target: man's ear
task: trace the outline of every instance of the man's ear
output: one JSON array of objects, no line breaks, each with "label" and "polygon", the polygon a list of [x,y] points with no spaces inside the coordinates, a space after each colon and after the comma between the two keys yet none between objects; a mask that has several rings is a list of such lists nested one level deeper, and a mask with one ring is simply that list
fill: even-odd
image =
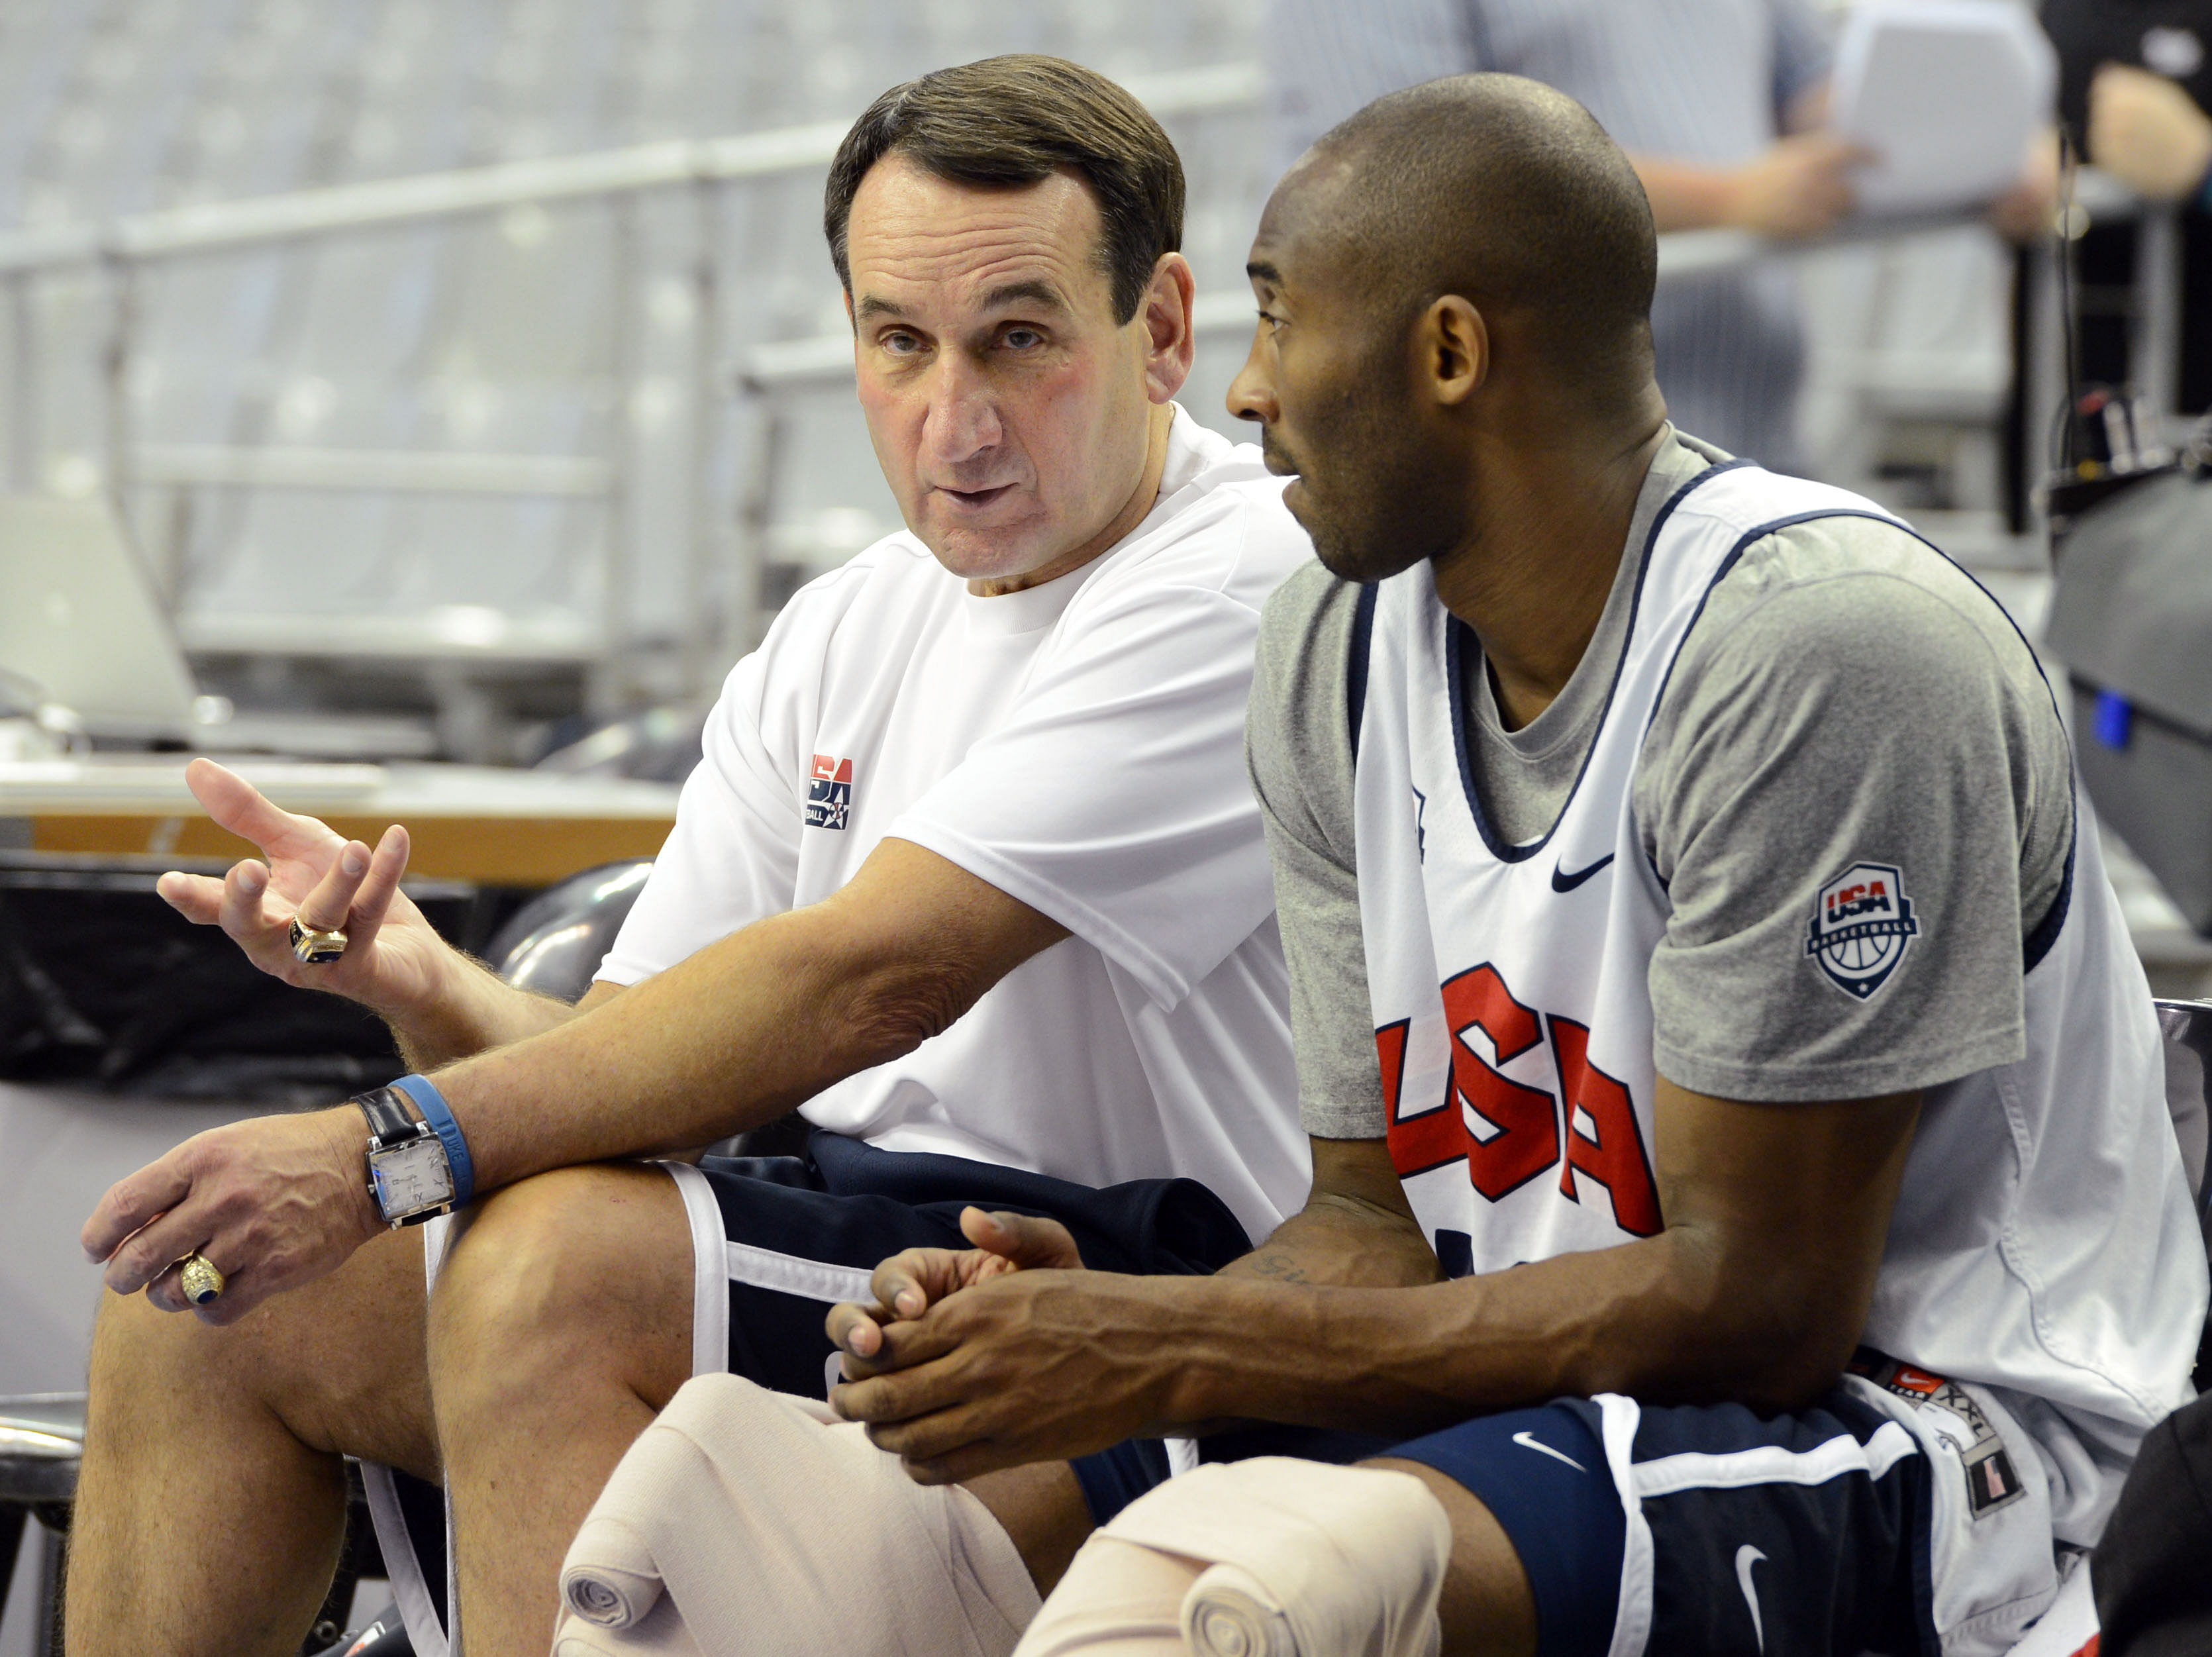
[{"label": "man's ear", "polygon": [[1492,357],[1486,324],[1480,312],[1463,297],[1448,294],[1432,302],[1420,318],[1415,331],[1417,385],[1440,406],[1459,407],[1486,383]]},{"label": "man's ear", "polygon": [[1146,391],[1152,403],[1164,405],[1178,393],[1190,374],[1194,355],[1194,316],[1195,296],[1195,279],[1187,259],[1178,252],[1161,256],[1133,322],[1145,330]]}]

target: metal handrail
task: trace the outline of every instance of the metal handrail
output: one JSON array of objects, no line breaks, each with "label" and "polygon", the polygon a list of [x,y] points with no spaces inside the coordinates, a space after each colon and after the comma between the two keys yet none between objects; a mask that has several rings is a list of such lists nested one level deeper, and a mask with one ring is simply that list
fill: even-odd
[{"label": "metal handrail", "polygon": [[[1844,240],[1877,239],[1907,229],[1960,222],[1954,217],[1906,226],[1893,222],[1851,227],[1824,242],[1777,241],[1745,230],[1721,228],[1674,232],[1658,237],[1658,279],[1661,284],[1742,267],[1764,259],[1803,253]],[[854,367],[851,335],[842,331],[803,338],[762,343],[748,352],[736,371],[740,391],[756,393],[836,383],[850,376]],[[1201,335],[1249,331],[1255,315],[1250,294],[1223,289],[1198,295],[1194,307],[1194,331]]]},{"label": "metal handrail", "polygon": [[300,490],[485,495],[588,498],[604,497],[613,486],[613,467],[603,458],[559,453],[501,453],[443,449],[419,450],[339,449],[283,446],[144,445],[136,452],[135,480],[141,484],[275,488]]},{"label": "metal handrail", "polygon": [[[718,405],[729,393],[732,367],[747,394],[833,382],[851,372],[851,342],[842,335],[755,345],[732,365],[720,335],[718,204],[726,185],[826,167],[848,126],[827,121],[704,140],[670,140],[557,158],[522,161],[128,215],[106,221],[0,231],[0,282],[13,305],[18,353],[11,469],[17,488],[29,485],[38,454],[29,290],[48,272],[105,268],[113,319],[106,355],[107,486],[125,511],[140,484],[416,489],[435,492],[550,494],[605,499],[609,503],[608,592],[622,592],[629,555],[623,507],[630,467],[616,422],[607,456],[474,455],[270,448],[252,452],[220,446],[140,446],[132,432],[127,385],[140,325],[137,272],[149,264],[343,234],[459,219],[539,203],[600,201],[618,204],[646,192],[690,188],[697,197],[702,242],[690,278],[700,326],[691,386],[691,615],[704,616],[704,574],[722,549],[724,531],[711,508]],[[1240,61],[1128,78],[1127,88],[1162,118],[1256,108],[1267,84],[1261,64]],[[1778,246],[1741,232],[1718,230],[1671,234],[1660,241],[1662,282],[1730,268],[1797,247]],[[1194,321],[1208,335],[1249,328],[1251,302],[1240,292],[1201,295]],[[617,285],[636,280],[635,215],[617,212]],[[635,372],[635,306],[617,307],[617,381]],[[755,579],[762,501],[740,503],[754,533],[740,536],[741,591]],[[703,668],[704,636],[685,639],[687,675]],[[607,625],[611,650],[626,648],[629,626],[617,616]]]},{"label": "metal handrail", "polygon": [[[836,120],[703,140],[669,140],[568,156],[521,161],[150,211],[111,220],[0,232],[0,276],[121,259],[134,262],[283,242],[303,236],[379,228],[496,211],[520,205],[612,196],[683,185],[729,183],[828,165],[851,124]],[[1130,77],[1124,85],[1157,115],[1173,116],[1252,106],[1264,91],[1264,70],[1255,63],[1234,63]]]},{"label": "metal handrail", "polygon": [[[741,393],[754,394],[835,384],[851,378],[854,371],[853,337],[848,331],[764,343],[753,348],[737,367],[736,384]],[[1250,293],[1226,290],[1196,295],[1193,308],[1193,332],[1200,335],[1249,331],[1255,313]]]}]

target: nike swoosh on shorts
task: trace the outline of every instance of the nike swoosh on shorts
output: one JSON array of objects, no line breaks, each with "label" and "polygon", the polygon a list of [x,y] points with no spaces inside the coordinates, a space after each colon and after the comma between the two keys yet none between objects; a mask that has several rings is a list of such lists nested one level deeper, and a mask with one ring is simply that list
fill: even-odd
[{"label": "nike swoosh on shorts", "polygon": [[1616,854],[1609,853],[1605,857],[1572,874],[1565,872],[1562,864],[1556,864],[1551,877],[1551,883],[1555,891],[1564,893],[1574,890],[1613,861]]},{"label": "nike swoosh on shorts", "polygon": [[1735,1557],[1735,1568],[1738,1581],[1750,1611],[1758,1651],[1764,1653],[1763,1621],[1753,1578],[1753,1567],[1766,1559],[1766,1556],[1755,1546],[1747,1544],[1738,1548]]},{"label": "nike swoosh on shorts", "polygon": [[1535,1438],[1531,1432],[1523,1429],[1512,1435],[1512,1442],[1551,1457],[1575,1468],[1578,1472],[1587,1472],[1587,1468],[1572,1458]]}]

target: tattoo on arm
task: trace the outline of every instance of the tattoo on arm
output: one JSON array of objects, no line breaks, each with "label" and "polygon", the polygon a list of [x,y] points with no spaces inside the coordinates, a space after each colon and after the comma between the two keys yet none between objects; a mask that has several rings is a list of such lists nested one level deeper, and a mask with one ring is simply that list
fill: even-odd
[{"label": "tattoo on arm", "polygon": [[1297,1256],[1286,1251],[1267,1250],[1248,1256],[1243,1266],[1249,1274],[1282,1283],[1303,1284],[1309,1281],[1306,1272]]}]

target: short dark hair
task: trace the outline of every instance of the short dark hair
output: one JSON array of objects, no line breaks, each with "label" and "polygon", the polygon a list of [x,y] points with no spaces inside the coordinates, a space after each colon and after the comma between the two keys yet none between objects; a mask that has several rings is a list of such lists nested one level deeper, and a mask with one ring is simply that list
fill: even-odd
[{"label": "short dark hair", "polygon": [[1185,176],[1175,147],[1156,119],[1129,92],[1094,71],[1049,55],[1008,54],[934,72],[883,93],[848,132],[831,165],[825,194],[824,228],[841,283],[850,292],[848,232],[852,202],[866,174],[887,155],[897,152],[936,177],[959,183],[1007,188],[1031,185],[1065,168],[1089,185],[1102,213],[1100,267],[1110,277],[1116,323],[1126,324],[1134,316],[1160,258],[1181,246],[1185,198]]}]

